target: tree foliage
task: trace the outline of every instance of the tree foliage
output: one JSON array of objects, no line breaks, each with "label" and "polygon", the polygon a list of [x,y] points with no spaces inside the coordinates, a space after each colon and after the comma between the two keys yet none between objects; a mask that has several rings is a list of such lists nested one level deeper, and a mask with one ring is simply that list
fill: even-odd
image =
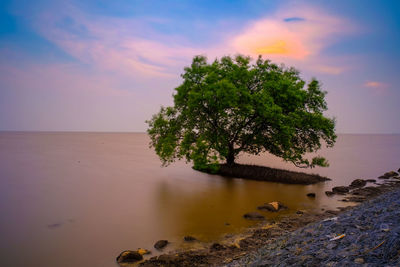
[{"label": "tree foliage", "polygon": [[326,92],[321,90],[320,83],[314,78],[307,84],[300,77],[296,69],[274,64],[260,56],[253,64],[250,57],[239,55],[234,58],[227,56],[208,64],[205,56],[194,56],[191,66],[185,68],[182,75],[183,83],[175,89],[174,107],[164,107],[147,122],[149,126],[148,133],[151,138],[151,145],[165,165],[182,158],[193,162],[196,169],[216,169],[223,160],[228,164],[234,164],[236,156],[241,152],[258,155],[263,152],[268,152],[293,163],[299,167],[327,166],[326,159],[317,156],[311,160],[304,157],[305,153],[317,151],[321,146],[321,139],[328,146],[333,146],[336,138],[334,119],[324,117],[323,112],[328,109],[325,99]]}]

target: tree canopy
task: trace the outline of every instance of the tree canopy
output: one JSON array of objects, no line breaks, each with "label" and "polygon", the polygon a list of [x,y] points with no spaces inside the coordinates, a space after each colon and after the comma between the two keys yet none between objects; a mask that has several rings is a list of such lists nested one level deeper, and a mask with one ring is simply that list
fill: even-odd
[{"label": "tree canopy", "polygon": [[254,63],[250,57],[239,55],[235,57],[226,56],[209,64],[205,56],[195,56],[190,67],[184,68],[183,83],[175,89],[174,106],[164,107],[148,121],[148,133],[151,139],[151,144],[165,166],[175,160],[184,158],[188,161],[193,161],[195,169],[215,169],[224,161],[230,165],[235,164],[235,159],[240,152],[258,155],[263,152],[268,152],[300,167],[328,166],[324,158],[317,156],[310,160],[305,157],[305,153],[314,152],[321,148],[322,139],[328,147],[334,145],[336,139],[335,130],[335,120],[324,116],[323,112],[328,109],[325,99],[326,92],[322,90],[319,82],[315,78],[306,84],[295,68],[275,64],[259,56]]}]

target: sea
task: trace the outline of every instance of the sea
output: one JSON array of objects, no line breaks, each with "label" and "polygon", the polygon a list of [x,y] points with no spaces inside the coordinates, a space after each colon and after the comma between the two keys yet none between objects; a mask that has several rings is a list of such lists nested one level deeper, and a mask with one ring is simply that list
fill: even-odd
[{"label": "sea", "polygon": [[[154,242],[166,238],[170,243],[164,251],[201,247],[208,243],[217,242],[227,236],[240,233],[257,223],[243,218],[244,213],[254,211],[265,202],[280,201],[290,209],[276,213],[264,213],[268,221],[276,221],[299,210],[314,211],[332,209],[350,204],[342,201],[342,196],[327,197],[324,192],[337,185],[349,185],[354,178],[375,179],[387,171],[400,169],[400,135],[340,134],[334,148],[323,148],[317,153],[327,158],[330,164],[328,168],[300,169],[267,153],[257,156],[244,154],[239,156],[238,162],[315,173],[331,178],[331,181],[310,185],[292,185],[230,178],[202,173],[192,169],[190,164],[180,160],[164,168],[153,149],[149,147],[149,137],[144,133],[37,132],[0,132],[0,266],[66,267],[75,266],[118,266],[115,259],[124,250],[147,249],[152,251],[151,257],[161,253],[153,248]],[[185,243],[182,238],[188,235],[195,237],[199,242]],[[316,198],[308,198],[306,193],[316,193]]]}]

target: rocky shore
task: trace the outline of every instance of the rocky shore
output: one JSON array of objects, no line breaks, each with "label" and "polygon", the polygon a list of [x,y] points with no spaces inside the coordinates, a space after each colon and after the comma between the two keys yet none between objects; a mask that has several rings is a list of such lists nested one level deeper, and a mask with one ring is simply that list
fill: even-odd
[{"label": "rocky shore", "polygon": [[[365,266],[400,266],[400,178],[396,172],[389,172],[377,178],[383,179],[384,183],[374,186],[368,186],[365,180],[357,179],[348,186],[341,187],[325,192],[328,196],[335,194],[343,195],[343,201],[354,202],[364,202],[359,206],[313,213],[304,211],[298,211],[294,214],[284,217],[276,223],[264,223],[242,235],[227,238],[219,243],[209,244],[205,248],[187,251],[178,251],[153,257],[139,263],[139,266],[283,266],[291,265],[308,266],[351,266],[359,264],[368,264]],[[286,208],[282,203],[272,202],[259,207],[273,212],[272,208],[282,209]],[[122,252],[118,261],[121,266],[132,266],[130,262],[121,261]],[[371,179],[369,183],[375,183]],[[134,257],[135,261],[140,257]]]},{"label": "rocky shore", "polygon": [[273,241],[268,243],[257,251],[249,254],[239,260],[226,265],[227,267],[246,266],[367,266],[400,266],[400,189],[397,185],[395,190],[386,193],[374,199],[368,201],[337,216],[332,216],[317,223],[312,224],[280,237]]}]

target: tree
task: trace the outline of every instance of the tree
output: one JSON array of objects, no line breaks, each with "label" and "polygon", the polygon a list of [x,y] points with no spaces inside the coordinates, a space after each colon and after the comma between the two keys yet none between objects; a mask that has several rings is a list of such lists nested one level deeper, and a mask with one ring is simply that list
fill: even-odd
[{"label": "tree", "polygon": [[329,166],[324,158],[318,156],[310,160],[303,156],[307,153],[320,149],[322,139],[328,147],[333,146],[336,140],[334,119],[324,117],[323,112],[328,109],[325,99],[326,92],[321,90],[320,83],[314,78],[308,84],[300,78],[299,71],[292,67],[279,66],[259,56],[252,65],[250,57],[239,55],[234,58],[227,56],[208,64],[205,56],[195,56],[190,67],[186,67],[182,75],[183,83],[175,89],[174,107],[164,107],[147,122],[149,126],[148,133],[151,139],[151,144],[165,166],[175,160],[185,158],[188,162],[193,161],[195,169],[216,171],[220,163],[225,160],[228,165],[235,165],[235,159],[240,152],[258,155],[263,152],[268,152],[293,163],[299,167]]}]

